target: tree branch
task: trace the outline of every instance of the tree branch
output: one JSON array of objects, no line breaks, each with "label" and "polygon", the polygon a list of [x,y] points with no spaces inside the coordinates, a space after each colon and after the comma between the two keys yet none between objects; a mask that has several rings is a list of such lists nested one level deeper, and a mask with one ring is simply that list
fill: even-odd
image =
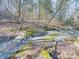
[{"label": "tree branch", "polygon": [[55,13],[50,19],[48,22],[48,25],[51,21],[61,9],[63,5],[64,1],[65,0],[62,0],[61,5],[57,11]]}]

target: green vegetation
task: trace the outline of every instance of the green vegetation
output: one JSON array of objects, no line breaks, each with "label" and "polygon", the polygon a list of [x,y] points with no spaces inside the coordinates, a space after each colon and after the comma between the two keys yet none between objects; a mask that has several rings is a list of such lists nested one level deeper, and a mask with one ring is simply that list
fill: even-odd
[{"label": "green vegetation", "polygon": [[55,40],[56,36],[44,36],[42,39],[50,41],[48,40]]},{"label": "green vegetation", "polygon": [[[26,54],[26,51],[31,50],[32,50],[32,41],[29,41],[28,43],[24,45],[17,51],[13,53],[13,57],[14,55],[18,56],[16,55],[21,56],[22,56]],[[11,57],[12,57],[12,56],[11,55]]]},{"label": "green vegetation", "polygon": [[44,29],[45,31],[56,30],[58,29],[55,27],[53,27],[45,26]]},{"label": "green vegetation", "polygon": [[35,33],[37,33],[37,30],[34,28],[26,28],[22,30],[24,33],[24,37],[30,36],[34,34]]},{"label": "green vegetation", "polygon": [[0,29],[0,32],[16,32],[16,30],[14,29],[8,28],[4,28],[6,29]]},{"label": "green vegetation", "polygon": [[46,59],[51,59],[49,52],[46,50],[42,50],[40,54],[41,55]]}]

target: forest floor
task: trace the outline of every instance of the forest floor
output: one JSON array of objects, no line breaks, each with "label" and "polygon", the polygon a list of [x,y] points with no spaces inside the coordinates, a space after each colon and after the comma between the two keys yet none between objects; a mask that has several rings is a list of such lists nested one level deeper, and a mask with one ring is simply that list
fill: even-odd
[{"label": "forest floor", "polygon": [[[66,26],[61,23],[56,23],[56,22],[48,24],[48,26],[46,26],[46,24],[40,22],[41,23],[37,23],[38,21],[32,23],[31,21],[23,24],[7,23],[3,24],[4,23],[0,23],[1,24],[0,27],[0,37],[6,37],[6,36],[11,37],[15,37],[12,39],[10,39],[6,41],[7,37],[5,40],[2,40],[2,38],[0,38],[0,40],[2,43],[0,45],[2,48],[1,47],[0,51],[3,51],[0,54],[1,54],[0,57],[1,55],[0,59],[4,59],[8,57],[10,58],[7,59],[19,59],[17,58],[22,59],[79,59],[79,36],[78,38],[79,34],[79,31],[74,30],[71,26]],[[9,51],[8,50],[13,50],[11,51],[10,52],[11,53],[13,53],[9,55],[11,56],[8,56],[9,53],[8,54]],[[16,49],[21,44],[20,48],[17,50]],[[24,28],[20,30],[17,28],[19,28],[21,27]],[[25,37],[28,37],[28,39],[25,39]],[[9,48],[9,45],[13,47]],[[28,41],[26,40],[31,39]],[[44,26],[42,25],[44,24]],[[17,45],[18,43],[19,45]],[[2,46],[3,44],[3,48]],[[7,50],[6,49],[7,46]],[[15,50],[17,51],[13,51]],[[6,54],[7,52],[7,56]],[[23,43],[24,42],[26,43]]]}]

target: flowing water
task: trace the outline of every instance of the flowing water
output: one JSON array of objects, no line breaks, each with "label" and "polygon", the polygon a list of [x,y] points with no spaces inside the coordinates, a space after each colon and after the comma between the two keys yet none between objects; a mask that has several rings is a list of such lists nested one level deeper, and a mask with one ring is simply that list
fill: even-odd
[{"label": "flowing water", "polygon": [[17,39],[18,35],[17,37],[1,37],[0,40],[0,59],[8,59],[9,55],[10,56],[15,52],[21,48],[21,46],[25,45],[25,43],[26,45],[28,41],[31,40],[33,41],[42,39],[44,37],[54,33],[61,33],[63,34],[58,34],[56,38],[54,39],[57,41],[63,40],[65,37],[66,36],[79,36],[79,31],[72,31],[74,30],[70,31],[65,31],[61,30],[60,32],[58,31],[48,31],[43,35],[42,36],[43,33],[39,35],[37,34],[33,36],[30,36],[26,38],[21,38]]}]

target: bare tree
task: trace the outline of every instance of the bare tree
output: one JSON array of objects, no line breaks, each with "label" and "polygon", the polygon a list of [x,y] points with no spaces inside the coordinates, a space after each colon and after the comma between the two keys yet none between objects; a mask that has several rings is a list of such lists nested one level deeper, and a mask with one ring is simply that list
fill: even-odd
[{"label": "bare tree", "polygon": [[21,16],[21,0],[19,0],[18,7],[18,16]]}]

